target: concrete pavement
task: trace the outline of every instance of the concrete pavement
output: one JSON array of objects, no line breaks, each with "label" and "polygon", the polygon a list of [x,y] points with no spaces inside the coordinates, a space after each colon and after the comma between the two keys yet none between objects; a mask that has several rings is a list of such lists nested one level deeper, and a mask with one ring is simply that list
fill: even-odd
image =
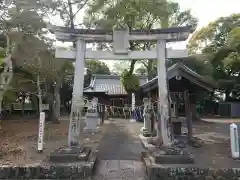
[{"label": "concrete pavement", "polygon": [[96,165],[96,170],[95,175],[92,179],[97,180],[103,179],[106,180],[118,180],[122,179],[141,180],[146,180],[145,173],[145,168],[141,160],[141,151],[143,150],[139,139],[137,135],[140,133],[140,128],[142,125],[137,122],[129,122],[129,120],[123,119],[116,119],[111,121],[111,123],[107,124],[109,130],[103,137],[100,143],[98,150],[98,157],[99,161]]}]

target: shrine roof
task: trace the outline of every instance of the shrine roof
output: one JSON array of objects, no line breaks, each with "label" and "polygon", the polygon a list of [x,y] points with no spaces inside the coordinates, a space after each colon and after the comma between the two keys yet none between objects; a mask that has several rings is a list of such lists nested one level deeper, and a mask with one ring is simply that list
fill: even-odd
[{"label": "shrine roof", "polygon": [[[187,32],[191,33],[195,31],[195,29],[193,26],[189,25],[188,26],[176,27],[167,28],[159,29],[150,29],[152,30],[146,29],[139,29],[130,31],[129,34],[159,34],[176,33]],[[50,32],[54,33],[57,32],[67,33],[78,34],[96,34],[107,35],[105,34],[111,35],[113,34],[112,30],[96,29],[77,29],[64,27],[56,26],[49,26]]]},{"label": "shrine roof", "polygon": [[[90,86],[86,88],[84,88],[84,93],[93,92],[104,92],[109,95],[123,95],[127,94],[127,93],[120,80],[120,76],[116,75],[104,75],[94,74],[92,77],[90,84]],[[143,83],[147,82],[147,76],[139,76],[140,81],[140,85],[145,84]]]},{"label": "shrine roof", "polygon": [[[216,85],[208,81],[203,77],[186,66],[184,64],[180,63],[177,63],[168,68],[168,70],[167,75],[169,80],[176,77],[178,75],[190,81],[191,83],[201,87],[207,90],[212,91],[216,88]],[[155,88],[158,86],[154,86],[158,83],[158,78],[156,77],[151,80],[141,85],[141,89],[152,89],[151,86]]]}]

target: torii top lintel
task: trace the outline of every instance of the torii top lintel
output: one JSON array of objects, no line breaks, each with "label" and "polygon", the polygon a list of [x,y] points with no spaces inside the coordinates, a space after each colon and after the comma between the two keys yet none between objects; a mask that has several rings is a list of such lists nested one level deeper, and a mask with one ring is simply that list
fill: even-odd
[{"label": "torii top lintel", "polygon": [[[195,31],[195,28],[192,26],[184,26],[182,27],[175,27],[162,29],[140,30],[133,30],[129,32],[128,33],[128,40],[133,41],[156,41],[159,39],[163,39],[167,42],[182,41],[188,40],[189,34]],[[62,41],[76,41],[77,38],[81,38],[90,43],[93,42],[112,42],[113,40],[113,31],[96,29],[75,29],[63,27],[55,26],[49,26],[50,31],[56,35],[57,40]]]}]

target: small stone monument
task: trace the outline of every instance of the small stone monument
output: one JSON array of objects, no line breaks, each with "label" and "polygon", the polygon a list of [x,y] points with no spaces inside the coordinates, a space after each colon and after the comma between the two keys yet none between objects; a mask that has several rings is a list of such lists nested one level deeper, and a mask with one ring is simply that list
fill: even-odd
[{"label": "small stone monument", "polygon": [[236,124],[232,123],[230,126],[230,140],[231,150],[231,154],[233,159],[238,159],[239,157],[239,147],[238,132],[238,128]]},{"label": "small stone monument", "polygon": [[144,134],[142,135],[146,134],[149,134],[151,129],[151,114],[150,116],[151,103],[149,98],[144,98],[143,100],[144,106],[144,110],[143,114],[144,120],[144,127],[142,127],[141,132]]},{"label": "small stone monument", "polygon": [[98,99],[94,97],[91,102],[88,102],[87,105],[88,109],[86,114],[86,118],[85,123],[86,121],[86,126],[84,127],[83,132],[94,132],[98,131],[99,116],[97,110]]}]

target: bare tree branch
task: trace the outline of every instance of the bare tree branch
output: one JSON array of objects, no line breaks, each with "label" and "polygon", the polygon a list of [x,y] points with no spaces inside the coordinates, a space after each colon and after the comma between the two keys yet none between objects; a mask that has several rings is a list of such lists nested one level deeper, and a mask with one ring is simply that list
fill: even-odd
[{"label": "bare tree branch", "polygon": [[88,0],[84,0],[84,2],[73,15],[73,18],[75,18],[75,17],[80,10],[87,4]]},{"label": "bare tree branch", "polygon": [[148,64],[143,60],[140,60],[141,63],[147,68],[148,68]]}]

